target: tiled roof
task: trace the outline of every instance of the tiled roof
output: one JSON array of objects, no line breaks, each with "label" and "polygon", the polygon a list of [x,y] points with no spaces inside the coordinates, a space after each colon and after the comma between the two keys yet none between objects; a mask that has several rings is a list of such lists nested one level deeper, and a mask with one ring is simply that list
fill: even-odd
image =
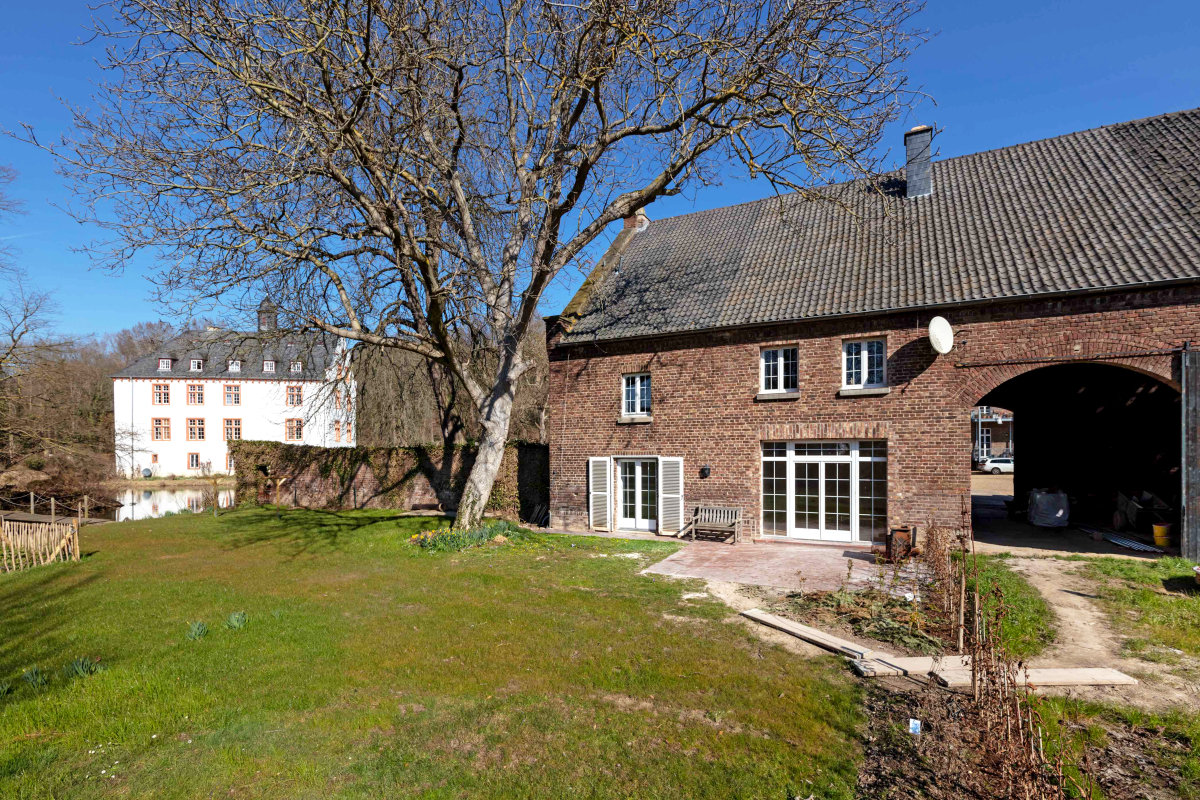
[{"label": "tiled roof", "polygon": [[[275,332],[267,334],[247,333],[225,330],[187,331],[167,342],[154,352],[131,363],[111,377],[226,378],[230,379],[323,380],[327,369],[337,355],[337,338],[326,334]],[[168,357],[173,360],[172,370],[158,370],[158,359]],[[266,359],[276,361],[276,372],[263,372],[263,363]],[[190,371],[191,359],[203,359],[202,371]],[[241,360],[240,371],[232,373],[227,366],[230,360]],[[300,361],[303,369],[298,373],[289,372],[292,361]]]},{"label": "tiled roof", "polygon": [[788,195],[656,221],[630,238],[614,269],[572,302],[581,314],[562,338],[568,343],[887,311],[1200,278],[1200,108],[1104,127],[933,163],[933,192],[929,197],[904,198],[904,170],[883,177],[876,192],[862,181],[822,189],[833,202]]}]

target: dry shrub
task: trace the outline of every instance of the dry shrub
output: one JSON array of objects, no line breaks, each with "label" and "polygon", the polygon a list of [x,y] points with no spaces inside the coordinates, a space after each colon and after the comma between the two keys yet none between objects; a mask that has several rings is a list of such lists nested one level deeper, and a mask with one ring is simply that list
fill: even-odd
[{"label": "dry shrub", "polygon": [[[1006,652],[1000,633],[1008,609],[1003,593],[997,586],[981,597],[978,591],[978,567],[970,540],[945,527],[929,525],[926,532],[922,557],[932,581],[925,594],[927,615],[941,621],[940,631],[946,641],[963,643],[957,652],[971,656],[971,687],[965,700],[930,680],[924,705],[938,708],[932,716],[946,719],[949,706],[955,707],[952,715],[961,719],[962,747],[955,747],[940,737],[927,737],[921,747],[935,748],[958,777],[974,776],[964,781],[982,797],[1015,798],[1022,800],[1064,800],[1068,797],[1091,797],[1093,786],[1088,764],[1070,761],[1070,749],[1060,741],[1047,748],[1043,715],[1051,709],[1025,685],[1026,666]],[[1060,732],[1067,726],[1055,725]]]}]

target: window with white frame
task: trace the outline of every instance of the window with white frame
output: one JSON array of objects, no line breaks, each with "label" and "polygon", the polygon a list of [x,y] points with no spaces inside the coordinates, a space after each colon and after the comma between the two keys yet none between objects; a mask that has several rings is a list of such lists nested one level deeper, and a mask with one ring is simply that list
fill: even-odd
[{"label": "window with white frame", "polygon": [[203,359],[190,359],[190,371],[203,371]]},{"label": "window with white frame", "polygon": [[760,355],[760,393],[771,393],[794,392],[798,391],[798,347],[783,347],[779,348],[764,348]]},{"label": "window with white frame", "polygon": [[228,372],[240,372],[241,368],[241,360],[230,360],[228,363]]},{"label": "window with white frame", "polygon": [[303,366],[301,361],[291,361],[289,367],[289,371],[292,373],[298,373],[302,372]]},{"label": "window with white frame", "polygon": [[200,457],[200,453],[187,453],[188,465],[188,469],[197,470],[201,468]]},{"label": "window with white frame", "polygon": [[843,388],[853,389],[886,387],[886,343],[884,338],[848,341],[843,343]]},{"label": "window with white frame", "polygon": [[158,369],[163,371],[167,371],[171,370],[172,366],[172,359],[168,358],[159,358],[158,361]]},{"label": "window with white frame", "polygon": [[275,361],[271,360],[265,360],[263,363],[263,373],[275,373]]},{"label": "window with white frame", "polygon": [[875,542],[884,541],[888,523],[887,442],[883,440],[844,441],[762,442],[762,530],[765,535],[819,540]]},{"label": "window with white frame", "polygon": [[623,395],[622,412],[624,416],[649,416],[651,412],[651,377],[648,372],[623,376]]}]

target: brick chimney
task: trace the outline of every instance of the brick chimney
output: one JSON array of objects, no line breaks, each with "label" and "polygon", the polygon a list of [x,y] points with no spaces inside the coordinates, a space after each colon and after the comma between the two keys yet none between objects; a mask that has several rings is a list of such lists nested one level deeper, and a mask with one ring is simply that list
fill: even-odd
[{"label": "brick chimney", "polygon": [[623,230],[634,229],[638,232],[642,231],[649,223],[649,219],[644,212],[644,210],[639,210],[632,215],[624,218],[624,223]]},{"label": "brick chimney", "polygon": [[911,198],[932,195],[931,144],[934,129],[930,126],[918,126],[905,133],[904,138],[906,153],[906,197]]},{"label": "brick chimney", "polygon": [[275,331],[278,326],[278,318],[277,309],[274,303],[268,298],[264,298],[258,307],[258,332],[265,332]]}]

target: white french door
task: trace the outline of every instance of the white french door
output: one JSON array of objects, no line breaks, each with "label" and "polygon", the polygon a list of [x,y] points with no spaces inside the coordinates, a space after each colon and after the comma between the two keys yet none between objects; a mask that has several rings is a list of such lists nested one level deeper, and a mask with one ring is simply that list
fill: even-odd
[{"label": "white french door", "polygon": [[763,489],[762,498],[764,535],[836,542],[871,541],[882,538],[887,522],[886,441],[820,441],[816,442],[763,442],[762,447]]},{"label": "white french door", "polygon": [[653,531],[657,529],[659,510],[658,459],[619,459],[617,463],[618,483],[617,509],[618,513],[618,527],[622,529]]}]

